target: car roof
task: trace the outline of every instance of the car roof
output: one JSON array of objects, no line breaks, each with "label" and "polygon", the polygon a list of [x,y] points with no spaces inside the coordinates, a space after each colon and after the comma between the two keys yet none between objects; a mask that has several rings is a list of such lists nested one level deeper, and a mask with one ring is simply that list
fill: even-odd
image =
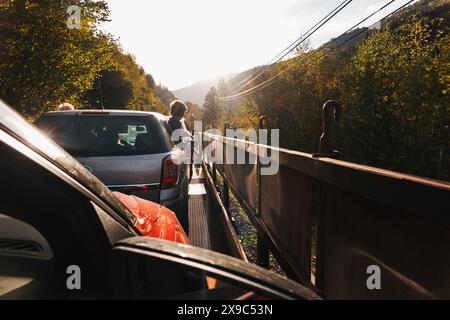
[{"label": "car roof", "polygon": [[169,117],[160,113],[156,112],[129,110],[104,109],[103,110],[95,109],[76,109],[78,110],[60,111],[53,111],[45,112],[42,116],[75,116],[79,115],[88,116],[90,115],[95,116],[101,115],[122,116],[147,116],[151,115],[161,120],[167,120]]},{"label": "car roof", "polygon": [[0,129],[20,143],[25,145],[55,165],[66,174],[73,178],[85,188],[89,190],[112,208],[127,221],[133,220],[134,216],[112,193],[107,187],[75,159],[38,129],[29,123],[18,113],[7,105],[0,99]]}]

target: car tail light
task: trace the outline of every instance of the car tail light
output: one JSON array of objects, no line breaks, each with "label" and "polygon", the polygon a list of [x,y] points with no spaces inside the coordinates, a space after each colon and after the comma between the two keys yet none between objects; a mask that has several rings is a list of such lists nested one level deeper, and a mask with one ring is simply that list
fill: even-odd
[{"label": "car tail light", "polygon": [[175,187],[177,185],[178,181],[179,169],[179,165],[175,163],[172,157],[173,156],[169,156],[163,160],[162,173],[162,189],[166,189]]}]

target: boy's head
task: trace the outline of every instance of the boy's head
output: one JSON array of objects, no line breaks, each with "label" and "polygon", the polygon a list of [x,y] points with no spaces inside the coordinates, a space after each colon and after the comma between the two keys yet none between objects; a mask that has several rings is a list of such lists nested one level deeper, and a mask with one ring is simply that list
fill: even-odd
[{"label": "boy's head", "polygon": [[69,103],[65,102],[65,103],[60,104],[58,108],[59,111],[71,111],[75,110],[73,105]]},{"label": "boy's head", "polygon": [[186,104],[179,100],[174,100],[170,105],[170,111],[172,116],[176,118],[181,119],[183,118],[185,113],[188,111],[188,106],[187,108]]}]

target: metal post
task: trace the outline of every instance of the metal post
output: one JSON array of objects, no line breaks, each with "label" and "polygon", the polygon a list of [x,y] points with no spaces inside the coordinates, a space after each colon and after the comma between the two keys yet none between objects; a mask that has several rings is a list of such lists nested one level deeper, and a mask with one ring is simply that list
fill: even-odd
[{"label": "metal post", "polygon": [[315,158],[325,157],[339,159],[339,152],[335,150],[333,139],[332,129],[332,125],[333,119],[337,121],[340,119],[341,107],[340,103],[335,100],[329,100],[324,104],[323,109],[322,128],[323,132],[320,139],[319,149],[319,153],[314,153],[313,156]]},{"label": "metal post", "polygon": [[270,264],[269,263],[269,251],[263,240],[263,238],[258,232],[257,241],[257,265],[258,265],[267,269],[269,269]]},{"label": "metal post", "polygon": [[230,207],[229,192],[229,188],[227,183],[224,179],[223,184],[223,203],[226,210],[229,211]]},{"label": "metal post", "polygon": [[[229,211],[230,207],[229,190],[229,188],[226,180],[224,178],[223,181],[223,203],[226,210]],[[225,131],[230,128],[230,124],[228,123],[224,123],[224,133],[222,143],[222,157],[224,164],[226,161],[226,155],[225,150],[226,152],[226,146],[225,139],[227,132]]]},{"label": "metal post", "polygon": [[[260,266],[268,269],[270,265],[269,260],[269,251],[267,247],[261,234],[258,231],[257,240],[257,264]],[[261,166],[260,162],[259,133],[258,136],[258,143],[256,152],[257,154],[257,210],[256,214],[259,218],[261,215]],[[259,120],[259,130],[264,128],[269,129],[268,117],[262,115]]]},{"label": "metal post", "polygon": [[226,136],[226,130],[230,128],[230,124],[227,122],[225,122],[224,125],[224,131],[223,136]]},{"label": "metal post", "polygon": [[[257,177],[256,175],[257,181],[257,197],[256,201],[257,205],[256,211],[256,215],[259,216],[261,211],[261,168],[260,159],[259,134],[259,132],[257,136],[258,142],[256,153],[257,155]],[[261,116],[259,120],[259,129],[268,129],[269,128],[268,119],[266,116]]]},{"label": "metal post", "polygon": [[[324,287],[325,261],[325,224],[324,222],[325,206],[326,199],[323,198],[324,196],[322,191],[321,184],[316,181],[313,186],[315,224],[317,229],[316,240],[316,268],[314,286],[320,291],[322,291]],[[323,107],[322,128],[323,132],[320,139],[319,148],[319,153],[312,154],[314,158],[325,157],[339,159],[340,154],[335,149],[332,131],[332,124],[333,120],[338,121],[340,120],[341,106],[336,100],[330,100],[325,103]]]},{"label": "metal post", "polygon": [[217,185],[217,182],[216,169],[215,163],[213,163],[212,166],[212,178],[215,185]]},{"label": "metal post", "polygon": [[222,159],[223,163],[222,168],[222,174],[224,174],[225,166],[226,163],[227,165],[227,158],[226,160],[227,155],[226,151],[227,147],[226,139],[227,135],[227,130],[230,129],[230,124],[228,123],[224,123],[224,133],[222,139]]}]

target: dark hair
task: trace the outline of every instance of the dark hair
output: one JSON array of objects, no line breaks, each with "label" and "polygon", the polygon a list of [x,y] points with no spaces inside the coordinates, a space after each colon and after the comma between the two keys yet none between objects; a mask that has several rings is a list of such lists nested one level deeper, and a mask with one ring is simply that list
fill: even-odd
[{"label": "dark hair", "polygon": [[185,103],[179,100],[174,100],[170,105],[170,111],[172,116],[181,117],[188,111],[188,108]]}]

